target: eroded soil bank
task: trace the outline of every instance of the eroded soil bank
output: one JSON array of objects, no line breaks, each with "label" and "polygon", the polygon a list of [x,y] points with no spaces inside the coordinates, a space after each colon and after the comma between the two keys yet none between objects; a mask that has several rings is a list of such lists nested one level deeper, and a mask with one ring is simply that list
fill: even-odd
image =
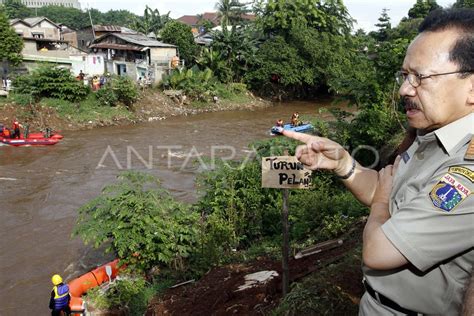
[{"label": "eroded soil bank", "polygon": [[39,104],[25,106],[21,106],[13,102],[3,101],[0,105],[0,123],[9,126],[14,119],[18,119],[23,125],[28,125],[31,131],[44,130],[47,126],[57,131],[72,130],[82,130],[100,127],[118,125],[128,125],[142,122],[163,120],[169,117],[185,115],[192,115],[205,112],[209,112],[235,110],[250,110],[268,107],[273,103],[254,96],[249,91],[246,96],[237,100],[220,100],[216,103],[201,103],[181,102],[172,99],[165,95],[160,91],[150,90],[142,93],[141,97],[133,106],[130,111],[126,111],[123,107],[114,108],[112,114],[105,117],[97,113],[94,118],[83,122],[72,115],[60,115],[54,108]]}]

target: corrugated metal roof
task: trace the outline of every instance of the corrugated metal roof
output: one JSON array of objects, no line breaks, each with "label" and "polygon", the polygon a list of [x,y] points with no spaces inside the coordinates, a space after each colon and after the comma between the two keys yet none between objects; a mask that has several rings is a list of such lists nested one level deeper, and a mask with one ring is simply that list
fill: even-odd
[{"label": "corrugated metal roof", "polygon": [[26,18],[22,20],[32,27],[41,22],[44,20],[45,20],[59,28],[60,28],[57,24],[45,17],[34,17],[30,18]]},{"label": "corrugated metal roof", "polygon": [[98,43],[96,44],[92,44],[88,47],[91,48],[95,48],[110,49],[123,50],[140,51],[144,48],[143,47],[131,45],[118,44],[110,43]]},{"label": "corrugated metal roof", "polygon": [[94,42],[98,44],[103,44],[99,42],[105,38],[109,36],[114,36],[121,39],[126,42],[138,45],[142,47],[168,47],[173,48],[177,47],[177,46],[170,44],[163,43],[154,39],[149,38],[146,36],[142,34],[131,34],[115,33],[111,33],[102,36],[96,39]]}]

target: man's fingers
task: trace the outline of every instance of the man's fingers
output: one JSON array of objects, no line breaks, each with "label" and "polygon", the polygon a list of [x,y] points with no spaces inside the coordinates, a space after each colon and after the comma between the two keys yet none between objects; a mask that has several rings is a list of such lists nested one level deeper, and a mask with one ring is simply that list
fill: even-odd
[{"label": "man's fingers", "polygon": [[287,137],[300,141],[306,143],[310,142],[311,140],[314,136],[309,135],[304,133],[296,132],[288,130],[283,130],[282,134]]}]

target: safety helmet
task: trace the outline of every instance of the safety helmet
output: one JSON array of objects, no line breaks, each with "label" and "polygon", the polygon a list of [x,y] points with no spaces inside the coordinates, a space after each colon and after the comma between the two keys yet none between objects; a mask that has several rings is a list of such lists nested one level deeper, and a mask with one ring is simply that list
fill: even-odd
[{"label": "safety helmet", "polygon": [[58,285],[63,282],[63,281],[60,275],[56,274],[52,276],[51,280],[54,286]]}]

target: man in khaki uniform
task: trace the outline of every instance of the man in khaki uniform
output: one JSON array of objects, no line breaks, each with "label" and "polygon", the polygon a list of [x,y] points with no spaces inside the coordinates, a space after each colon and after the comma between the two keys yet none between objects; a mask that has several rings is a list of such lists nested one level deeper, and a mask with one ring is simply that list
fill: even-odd
[{"label": "man in khaki uniform", "polygon": [[377,172],[360,166],[340,145],[328,139],[283,130],[284,135],[307,143],[298,147],[296,153],[299,160],[312,169],[332,169],[341,179],[354,196],[371,209],[363,235],[364,284],[367,290],[361,300],[360,315],[458,315],[461,311],[463,294],[468,284],[474,263],[474,88],[474,9],[457,10],[442,10],[431,13],[420,26],[420,33],[409,46],[401,71],[397,73],[397,80],[401,86],[399,92],[404,101],[408,122],[417,132],[417,136],[411,147],[398,158],[395,163]]}]

